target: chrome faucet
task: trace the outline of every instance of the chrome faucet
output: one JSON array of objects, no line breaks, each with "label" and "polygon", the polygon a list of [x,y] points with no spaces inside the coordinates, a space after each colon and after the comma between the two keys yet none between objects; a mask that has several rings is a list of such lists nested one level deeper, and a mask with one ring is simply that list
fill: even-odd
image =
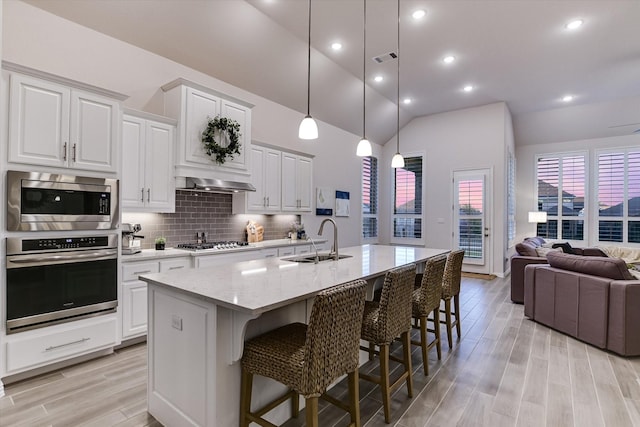
[{"label": "chrome faucet", "polygon": [[324,225],[326,222],[330,222],[333,224],[334,228],[334,239],[333,246],[330,255],[330,257],[333,253],[333,257],[336,262],[339,258],[338,253],[338,230],[336,222],[331,218],[325,218],[321,223],[318,233],[318,235],[322,235]]},{"label": "chrome faucet", "polygon": [[318,249],[313,240],[310,236],[307,236],[306,240],[310,241],[312,243],[313,247],[315,250],[315,254],[314,263],[318,265],[319,261]]}]

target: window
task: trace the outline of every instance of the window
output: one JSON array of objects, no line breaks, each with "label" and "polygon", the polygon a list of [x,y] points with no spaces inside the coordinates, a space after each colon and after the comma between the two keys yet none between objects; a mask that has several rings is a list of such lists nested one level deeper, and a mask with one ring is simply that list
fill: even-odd
[{"label": "window", "polygon": [[362,161],[362,231],[364,239],[370,239],[378,237],[378,177],[378,162],[376,157],[364,157]]},{"label": "window", "polygon": [[405,157],[405,168],[394,168],[394,193],[393,228],[393,237],[400,239],[422,239],[422,156],[415,157]]},{"label": "window", "polygon": [[584,228],[585,212],[585,202],[586,154],[561,154],[550,156],[540,156],[537,160],[537,175],[538,211],[543,211],[547,213],[547,222],[537,224],[537,235],[548,239],[585,240]]},{"label": "window", "polygon": [[515,170],[516,166],[515,157],[513,153],[509,150],[508,154],[507,163],[507,238],[509,247],[515,245],[516,229],[516,221],[515,217],[516,209],[516,205]]},{"label": "window", "polygon": [[640,243],[640,151],[629,149],[601,152],[597,155],[597,190],[598,212],[597,218],[598,232],[598,242],[605,242]]}]

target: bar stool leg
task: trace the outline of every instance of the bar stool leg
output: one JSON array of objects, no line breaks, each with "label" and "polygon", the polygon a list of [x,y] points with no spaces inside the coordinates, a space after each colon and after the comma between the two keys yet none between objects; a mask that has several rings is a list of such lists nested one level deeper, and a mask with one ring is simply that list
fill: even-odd
[{"label": "bar stool leg", "polygon": [[458,339],[460,339],[461,335],[460,313],[459,296],[459,294],[453,297],[454,299],[454,304],[456,320],[456,328]]},{"label": "bar stool leg", "polygon": [[374,359],[375,351],[375,344],[374,344],[371,342],[369,342],[368,358],[370,362],[371,361]]},{"label": "bar stool leg", "polygon": [[305,408],[306,416],[306,427],[319,427],[318,418],[318,397],[310,397],[306,399],[306,410]]},{"label": "bar stool leg", "polygon": [[429,375],[428,357],[427,330],[427,316],[420,316],[418,322],[419,320],[420,334],[420,342],[422,353],[423,364],[423,368],[425,376]]},{"label": "bar stool leg", "polygon": [[447,332],[447,336],[449,345],[449,349],[452,349],[452,325],[451,316],[452,318],[451,311],[451,300],[449,299],[445,299],[445,317]]},{"label": "bar stool leg", "polygon": [[292,418],[298,418],[299,414],[299,393],[296,392],[292,390],[293,393],[292,398]]},{"label": "bar stool leg", "polygon": [[252,392],[252,384],[253,374],[252,374],[242,367],[241,382],[240,413],[240,427],[249,427],[250,422],[247,418],[247,414],[250,413],[251,398]]},{"label": "bar stool leg", "polygon": [[350,413],[351,423],[356,427],[360,427],[361,425],[360,415],[359,394],[359,377],[358,370],[356,367],[356,370],[348,374],[348,381],[350,401]]},{"label": "bar stool leg", "polygon": [[441,339],[440,320],[440,316],[439,307],[435,309],[434,309],[433,313],[434,319],[434,332],[436,339],[436,344],[437,354],[438,360],[441,360]]},{"label": "bar stool leg", "polygon": [[380,350],[379,354],[380,364],[380,387],[382,394],[384,413],[385,422],[388,423],[390,422],[390,395],[389,372],[389,344],[384,344],[379,346]]},{"label": "bar stool leg", "polygon": [[403,347],[403,351],[404,365],[407,375],[406,384],[407,382],[408,395],[411,399],[413,396],[412,367],[411,366],[411,350],[410,331],[405,331],[401,336]]}]

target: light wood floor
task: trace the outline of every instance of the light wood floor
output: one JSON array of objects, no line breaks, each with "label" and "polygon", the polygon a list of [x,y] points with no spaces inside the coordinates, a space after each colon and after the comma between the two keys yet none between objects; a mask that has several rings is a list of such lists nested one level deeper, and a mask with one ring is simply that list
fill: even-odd
[{"label": "light wood floor", "polygon": [[[414,397],[409,400],[403,387],[393,395],[391,424],[399,427],[436,426],[616,426],[640,426],[640,358],[625,359],[582,343],[523,318],[523,306],[510,303],[508,279],[483,280],[464,278],[461,297],[462,338],[450,352],[444,338],[443,359],[438,362],[434,348],[430,354],[430,376],[424,377],[418,348],[413,349]],[[156,426],[160,425],[146,412],[146,345],[140,344],[116,351],[114,354],[48,374],[6,386],[6,396],[0,399],[0,426]],[[385,425],[382,415],[379,389],[360,380],[362,423],[368,427]],[[324,405],[319,423],[323,426],[343,426],[348,424],[348,418],[339,409]],[[340,382],[332,391],[337,397],[346,394],[346,386]],[[298,419],[287,422],[286,427],[302,426],[303,415]],[[375,371],[378,364],[374,361],[363,366],[364,370]]]}]

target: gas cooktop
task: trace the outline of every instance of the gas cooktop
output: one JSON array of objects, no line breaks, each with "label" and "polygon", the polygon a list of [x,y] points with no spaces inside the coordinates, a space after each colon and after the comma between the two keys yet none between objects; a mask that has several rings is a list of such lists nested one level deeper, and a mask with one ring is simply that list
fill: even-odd
[{"label": "gas cooktop", "polygon": [[179,249],[183,249],[192,251],[211,250],[219,250],[232,249],[240,247],[247,246],[248,244],[247,242],[233,241],[220,241],[216,242],[194,243],[188,243],[178,244],[177,247]]}]

